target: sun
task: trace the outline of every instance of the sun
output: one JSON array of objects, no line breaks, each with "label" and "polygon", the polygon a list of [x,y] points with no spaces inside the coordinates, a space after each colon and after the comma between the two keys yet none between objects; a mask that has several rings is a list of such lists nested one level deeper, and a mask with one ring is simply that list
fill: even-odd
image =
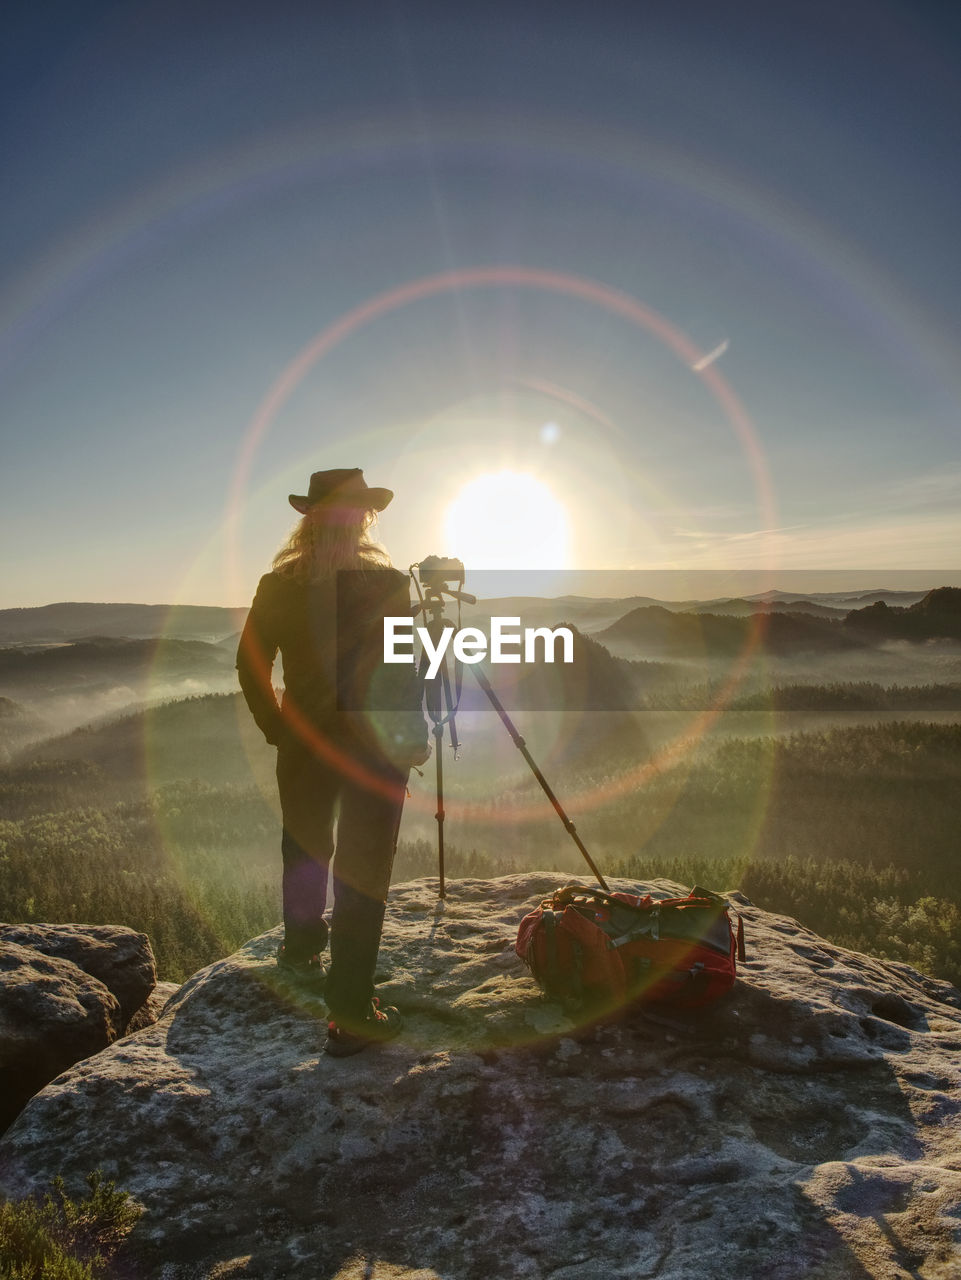
[{"label": "sun", "polygon": [[569,565],[569,522],[565,507],[543,481],[528,473],[503,470],[480,475],[463,486],[446,510],[445,527],[447,553],[455,556],[474,569],[562,569]]}]

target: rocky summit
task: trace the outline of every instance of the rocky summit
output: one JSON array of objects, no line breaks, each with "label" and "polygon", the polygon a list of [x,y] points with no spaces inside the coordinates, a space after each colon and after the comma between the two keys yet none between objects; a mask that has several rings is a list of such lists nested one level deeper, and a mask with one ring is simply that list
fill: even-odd
[{"label": "rocky summit", "polygon": [[[101,1050],[130,1028],[149,1024],[160,1012],[159,999],[149,1003],[156,988],[156,966],[147,936],[122,926],[59,924],[0,924],[0,1132],[10,1123],[31,1096],[70,1065]],[[167,995],[172,994],[169,984],[164,984]]]},{"label": "rocky summit", "polygon": [[[34,1097],[0,1144],[0,1190],[22,1196],[61,1172],[72,1190],[97,1166],[145,1206],[130,1241],[136,1274],[161,1277],[458,1280],[516,1276],[559,1280],[862,1277],[958,1277],[961,1265],[961,995],[912,969],[831,946],[792,920],[734,901],[747,926],[748,955],[733,991],[709,1009],[685,1014],[650,1008],[602,1024],[584,1025],[542,995],[512,949],[520,916],[565,880],[557,874],[529,874],[451,883],[447,903],[437,903],[435,881],[415,881],[392,890],[382,950],[381,994],[407,1016],[407,1030],[399,1040],[342,1061],[325,1057],[323,998],[302,995],[280,977],[273,959],[279,930],[197,973],[166,1005],[159,1021],[73,1066]],[[681,886],[616,882],[616,887],[673,896]]]}]

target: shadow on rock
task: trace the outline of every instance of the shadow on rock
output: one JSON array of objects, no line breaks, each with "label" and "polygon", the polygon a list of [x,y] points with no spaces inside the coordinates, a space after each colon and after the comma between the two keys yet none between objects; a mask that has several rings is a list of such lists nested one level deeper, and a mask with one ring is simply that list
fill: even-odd
[{"label": "shadow on rock", "polygon": [[0,1146],[0,1189],[18,1195],[62,1170],[70,1186],[98,1164],[147,1207],[130,1240],[146,1269],[164,1264],[166,1280],[198,1276],[327,1277],[526,1275],[564,1280],[592,1277],[852,1277],[909,1272],[913,1258],[933,1267],[949,1254],[961,1189],[957,1128],[961,1016],[949,989],[929,990],[919,974],[829,946],[793,922],[746,907],[751,951],[733,992],[700,1015],[642,1008],[600,1024],[581,1023],[543,997],[512,951],[518,920],[564,877],[533,875],[457,883],[440,909],[427,881],[399,886],[392,894],[382,951],[383,993],[406,1012],[407,1030],[400,1040],[344,1061],[323,1055],[324,1005],[281,980],[273,960],[276,930],[194,976],[167,1005],[160,1022],[71,1069],[33,1099]]}]

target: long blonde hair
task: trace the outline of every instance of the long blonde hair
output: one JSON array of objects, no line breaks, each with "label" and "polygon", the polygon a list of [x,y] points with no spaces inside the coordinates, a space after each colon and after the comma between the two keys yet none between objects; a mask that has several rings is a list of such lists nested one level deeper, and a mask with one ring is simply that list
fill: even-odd
[{"label": "long blonde hair", "polygon": [[371,509],[338,507],[331,509],[319,504],[310,509],[298,523],[273,559],[272,568],[279,575],[300,581],[313,582],[327,578],[342,569],[386,568],[392,564],[385,548],[372,539],[371,530],[376,521],[376,513]]}]

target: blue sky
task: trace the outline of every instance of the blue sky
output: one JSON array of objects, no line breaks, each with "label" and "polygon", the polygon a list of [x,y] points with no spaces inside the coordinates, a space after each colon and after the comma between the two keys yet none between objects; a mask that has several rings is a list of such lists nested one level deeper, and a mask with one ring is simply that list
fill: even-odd
[{"label": "blue sky", "polygon": [[[961,22],[949,5],[703,3],[682,5],[432,5],[159,4],[11,5],[1,71],[5,197],[0,210],[0,534],[4,557],[2,607],[75,599],[243,604],[294,517],[285,499],[317,468],[356,465],[398,494],[380,529],[398,564],[441,551],[447,506],[467,481],[504,468],[536,475],[569,515],[573,563],[595,569],[863,570],[864,585],[883,585],[884,569],[930,571],[932,586],[957,569],[961,524],[959,435]],[[399,305],[390,295],[426,279],[423,296]],[[510,527],[510,505],[493,503],[489,520]],[[725,351],[701,373],[690,366],[726,342]]]}]

